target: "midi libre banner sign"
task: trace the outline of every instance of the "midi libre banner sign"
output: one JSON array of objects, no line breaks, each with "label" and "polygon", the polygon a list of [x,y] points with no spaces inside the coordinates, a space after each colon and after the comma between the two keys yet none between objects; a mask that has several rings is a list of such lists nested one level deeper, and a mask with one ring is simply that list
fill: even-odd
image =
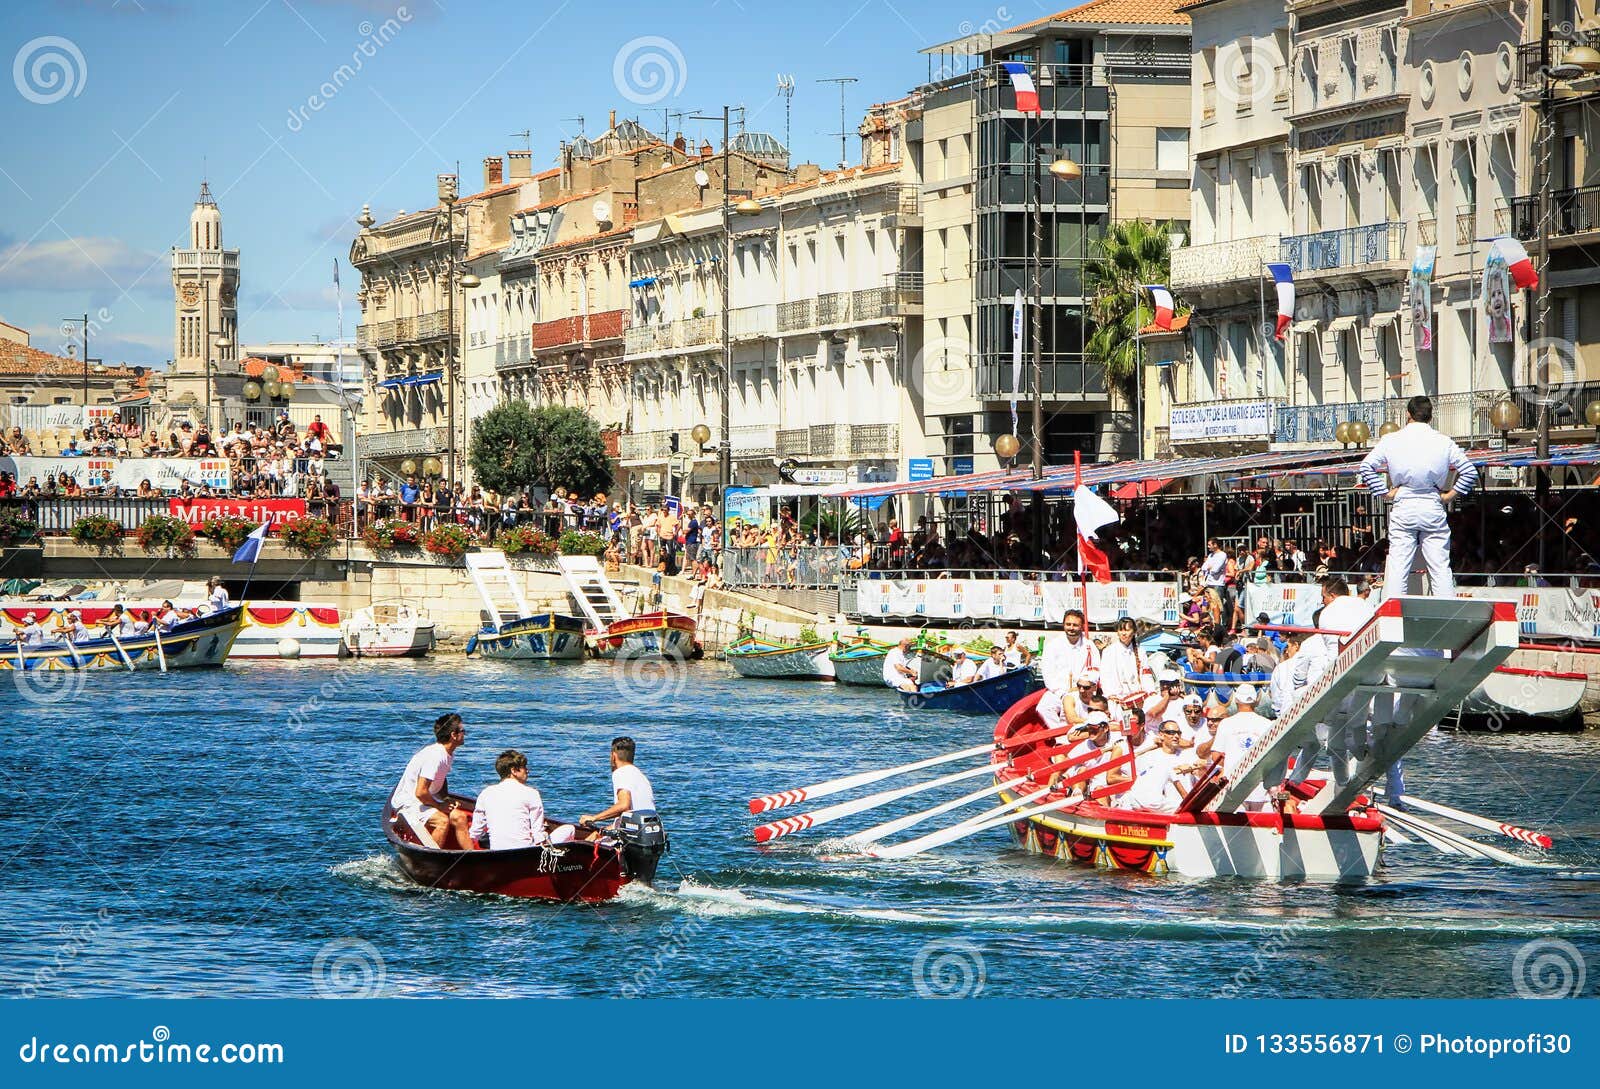
[{"label": "midi libre banner sign", "polygon": [[275,529],[285,521],[306,516],[307,506],[304,500],[292,499],[260,500],[255,499],[202,498],[185,501],[175,497],[169,500],[169,511],[172,516],[184,518],[193,528],[198,529],[207,519],[219,517],[237,517],[258,525],[265,523]]},{"label": "midi libre banner sign", "polygon": [[[1016,580],[974,580],[960,579],[906,580],[864,579],[856,582],[857,612],[866,617],[908,617],[947,622],[967,620],[1059,623],[1067,608],[1082,608],[1083,590],[1077,582],[1043,582]],[[1091,583],[1087,586],[1088,614],[1092,624],[1103,625],[1128,616],[1150,623],[1172,625],[1178,621],[1179,587],[1176,580],[1159,582],[1127,582]]]}]

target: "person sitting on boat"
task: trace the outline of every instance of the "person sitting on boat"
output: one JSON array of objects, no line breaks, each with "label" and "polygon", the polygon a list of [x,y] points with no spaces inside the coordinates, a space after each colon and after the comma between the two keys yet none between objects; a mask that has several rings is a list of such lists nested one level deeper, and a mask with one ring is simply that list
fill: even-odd
[{"label": "person sitting on boat", "polygon": [[1019,633],[1014,630],[1006,632],[1004,645],[1002,648],[1005,664],[1008,669],[1014,669],[1031,663],[1033,653],[1019,641]]},{"label": "person sitting on boat", "polygon": [[[1076,775],[1095,762],[1091,755],[1097,753],[1108,745],[1111,731],[1109,715],[1101,711],[1092,711],[1066,737],[1071,746],[1062,759],[1070,765],[1056,772],[1050,777],[1049,785],[1054,787],[1065,777]],[[1085,791],[1084,784],[1068,789],[1068,794]]]},{"label": "person sitting on boat", "polygon": [[955,647],[951,652],[953,664],[952,675],[948,683],[948,687],[967,685],[979,679],[979,669],[977,663],[971,659],[963,647]]},{"label": "person sitting on boat", "polygon": [[1161,722],[1171,713],[1176,713],[1183,702],[1184,696],[1183,675],[1177,670],[1169,668],[1162,671],[1157,678],[1157,691],[1144,699],[1143,710],[1147,722]]},{"label": "person sitting on boat", "polygon": [[1297,670],[1303,663],[1298,658],[1306,635],[1301,632],[1286,633],[1285,646],[1282,658],[1272,671],[1272,676],[1269,685],[1269,697],[1273,718],[1282,718],[1294,701],[1295,693],[1306,683],[1303,673],[1297,681]]},{"label": "person sitting on boat", "polygon": [[230,607],[229,595],[219,576],[213,576],[207,581],[208,604],[212,613],[220,612]]},{"label": "person sitting on boat", "polygon": [[95,636],[84,623],[81,611],[74,609],[60,617],[54,630],[55,642],[63,641],[77,643],[91,640]]},{"label": "person sitting on boat", "polygon": [[1002,676],[1020,666],[1013,666],[1007,661],[1005,648],[999,645],[994,645],[990,650],[989,656],[979,667],[977,673],[977,680],[987,680]]},{"label": "person sitting on boat", "polygon": [[392,807],[413,825],[423,827],[440,849],[472,850],[470,810],[447,796],[448,780],[454,754],[465,741],[466,731],[459,713],[446,713],[434,722],[435,742],[418,751],[409,761],[391,799]]},{"label": "person sitting on boat", "polygon": [[163,633],[170,632],[179,624],[195,615],[195,610],[179,610],[171,600],[167,599],[162,601],[160,609],[157,611],[155,624]]},{"label": "person sitting on boat", "polygon": [[1155,686],[1136,639],[1137,634],[1135,621],[1129,616],[1117,621],[1114,639],[1102,654],[1099,668],[1101,688],[1116,709],[1119,717],[1126,717],[1126,708],[1136,704],[1142,707],[1145,699]]},{"label": "person sitting on boat", "polygon": [[882,669],[883,682],[889,687],[908,692],[915,692],[919,690],[919,679],[917,671],[910,665],[910,650],[914,641],[912,636],[905,636],[899,640],[898,644],[886,653]]},{"label": "person sitting on boat", "polygon": [[[1234,694],[1234,700],[1240,709],[1237,713],[1222,719],[1216,726],[1214,736],[1196,745],[1196,755],[1207,758],[1214,750],[1223,754],[1223,777],[1232,780],[1238,773],[1241,766],[1271,727],[1271,722],[1255,711],[1259,695],[1252,684],[1240,684]],[[1270,798],[1265,784],[1258,784],[1244,802],[1243,807],[1246,811],[1265,811],[1270,805]]]},{"label": "person sitting on boat", "polygon": [[1176,723],[1163,722],[1157,734],[1157,747],[1143,750],[1134,762],[1135,773],[1130,789],[1118,798],[1118,804],[1126,808],[1159,813],[1175,813],[1192,783],[1190,776],[1204,766],[1182,749],[1183,739],[1182,730]]},{"label": "person sitting on boat", "polygon": [[495,769],[500,781],[482,790],[475,800],[469,835],[480,848],[486,844],[489,851],[523,848],[552,841],[571,840],[574,830],[568,825],[559,826],[553,834],[546,829],[545,813],[540,792],[527,784],[528,767],[525,755],[517,749],[507,749],[496,758]]},{"label": "person sitting on boat", "polygon": [[22,625],[13,625],[16,639],[23,647],[40,646],[45,640],[44,628],[39,624],[36,613],[30,612],[25,615]]},{"label": "person sitting on boat", "polygon": [[635,813],[655,812],[656,806],[652,785],[643,772],[635,766],[636,744],[632,738],[623,736],[613,739],[610,750],[610,761],[612,772],[613,804],[598,813],[580,816],[580,824],[594,825]]}]

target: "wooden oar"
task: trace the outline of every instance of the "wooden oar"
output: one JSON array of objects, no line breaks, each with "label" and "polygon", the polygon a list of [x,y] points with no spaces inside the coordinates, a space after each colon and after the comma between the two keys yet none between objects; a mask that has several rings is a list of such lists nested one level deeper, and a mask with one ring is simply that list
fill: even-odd
[{"label": "wooden oar", "polygon": [[854,845],[866,845],[914,826],[929,818],[954,810],[986,796],[1023,785],[1028,780],[1021,778],[993,784],[930,808],[877,825],[855,834],[845,837],[844,842]]},{"label": "wooden oar", "polygon": [[[1004,783],[998,783],[928,809],[886,822],[845,838],[845,842],[864,845],[874,842],[920,823],[924,820],[961,807],[982,797],[1026,783],[1028,778],[1024,776]],[[1102,755],[1099,749],[1048,766],[1054,774]]]},{"label": "wooden oar", "polygon": [[1542,867],[1546,864],[1518,856],[1449,831],[1413,815],[1400,812],[1380,803],[1375,807],[1391,821],[1400,825],[1403,829],[1428,838],[1437,838],[1464,852],[1509,865],[1526,868]]},{"label": "wooden oar", "polygon": [[752,799],[749,803],[750,813],[756,814],[823,797],[873,783],[891,777],[962,759],[988,754],[998,749],[1009,749],[1063,735],[1075,727],[1067,726],[1011,738],[997,746],[991,743],[917,761],[891,768],[868,771]]},{"label": "wooden oar", "polygon": [[1433,814],[1449,818],[1474,827],[1504,835],[1524,843],[1546,850],[1553,849],[1553,841],[1550,836],[1517,826],[1497,821],[1437,803],[1433,803],[1410,795],[1402,795],[1402,803]]},{"label": "wooden oar", "polygon": [[158,657],[160,672],[165,673],[168,671],[167,662],[161,637],[160,629],[158,625],[152,625],[151,629],[154,633],[155,637],[156,648],[158,652]]},{"label": "wooden oar", "polygon": [[754,829],[754,837],[758,843],[763,843],[880,806],[920,792],[981,775],[993,775],[994,766],[986,764],[906,787],[892,789],[762,825]]},{"label": "wooden oar", "polygon": [[108,628],[107,632],[111,640],[118,650],[125,664],[128,671],[134,671],[134,666],[126,651],[122,646],[114,630]]}]

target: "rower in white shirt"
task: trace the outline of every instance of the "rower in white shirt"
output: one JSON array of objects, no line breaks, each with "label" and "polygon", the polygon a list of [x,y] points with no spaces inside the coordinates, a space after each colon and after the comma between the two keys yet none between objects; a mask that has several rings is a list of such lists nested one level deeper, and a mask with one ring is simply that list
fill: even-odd
[{"label": "rower in white shirt", "polygon": [[229,595],[220,578],[214,575],[207,583],[208,597],[208,604],[213,613],[219,612],[228,608],[230,604]]},{"label": "rower in white shirt", "polygon": [[45,635],[43,627],[39,624],[36,613],[30,612],[25,615],[23,625],[16,629],[16,637],[23,647],[38,646],[44,642]]},{"label": "rower in white shirt", "polygon": [[964,648],[956,647],[951,652],[953,663],[952,675],[948,683],[951,687],[969,684],[978,679],[978,665],[968,655]]},{"label": "rower in white shirt", "polygon": [[1082,676],[1091,670],[1098,672],[1101,653],[1085,632],[1085,615],[1078,609],[1069,609],[1063,614],[1062,633],[1047,639],[1041,659],[1041,671],[1043,682],[1050,695],[1041,698],[1037,707],[1042,719],[1052,728],[1063,725],[1067,717],[1062,701],[1071,699]]},{"label": "rower in white shirt", "polygon": [[1020,668],[1020,664],[1012,667],[1007,658],[1005,648],[999,645],[994,645],[991,649],[989,656],[979,667],[977,673],[977,680],[986,680],[1001,676],[1015,668]]},{"label": "rower in white shirt", "polygon": [[890,649],[885,656],[882,671],[882,675],[885,685],[902,691],[914,692],[918,690],[918,674],[910,663],[910,649],[914,640],[910,635],[901,639],[896,646]]},{"label": "rower in white shirt", "polygon": [[554,836],[546,827],[545,812],[539,791],[527,784],[528,769],[525,754],[511,748],[499,754],[494,767],[501,780],[480,792],[476,800],[469,833],[474,842],[491,850],[503,850],[523,848],[551,841],[561,842],[572,839],[574,829],[562,825]]},{"label": "rower in white shirt", "polygon": [[[1202,758],[1208,757],[1213,749],[1223,754],[1223,775],[1231,781],[1239,774],[1241,766],[1271,727],[1270,721],[1255,712],[1258,694],[1252,684],[1242,684],[1235,689],[1234,700],[1241,710],[1222,720],[1213,737],[1196,746],[1196,754]],[[1242,807],[1245,811],[1264,811],[1271,804],[1266,784],[1258,784],[1246,799]]]},{"label": "rower in white shirt", "polygon": [[1445,504],[1470,493],[1477,483],[1478,471],[1457,443],[1432,428],[1433,405],[1429,397],[1415,396],[1407,403],[1408,425],[1380,439],[1358,470],[1361,484],[1378,497],[1390,500],[1389,549],[1384,582],[1384,597],[1405,595],[1419,549],[1427,569],[1432,597],[1455,597],[1454,577],[1450,564],[1450,532]]}]

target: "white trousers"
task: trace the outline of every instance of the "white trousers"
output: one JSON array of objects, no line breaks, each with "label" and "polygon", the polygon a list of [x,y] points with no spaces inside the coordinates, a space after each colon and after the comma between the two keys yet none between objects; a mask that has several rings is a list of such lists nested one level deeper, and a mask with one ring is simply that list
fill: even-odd
[{"label": "white trousers", "polygon": [[1389,550],[1385,574],[1384,599],[1406,594],[1419,549],[1428,574],[1431,596],[1453,598],[1456,594],[1449,553],[1451,536],[1445,509],[1440,501],[1423,497],[1401,499],[1394,504],[1389,514]]}]

